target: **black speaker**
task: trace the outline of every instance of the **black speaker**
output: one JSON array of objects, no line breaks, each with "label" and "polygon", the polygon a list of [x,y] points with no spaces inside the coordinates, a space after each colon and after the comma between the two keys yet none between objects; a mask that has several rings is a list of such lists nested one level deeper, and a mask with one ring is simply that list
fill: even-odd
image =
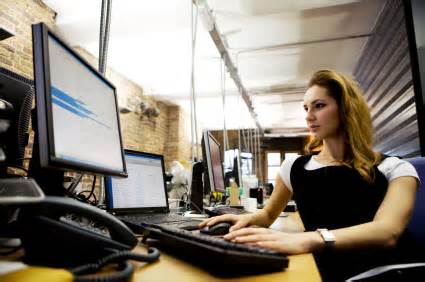
[{"label": "black speaker", "polygon": [[204,171],[204,167],[203,162],[195,162],[192,169],[192,180],[191,184],[190,203],[190,207],[192,211],[196,211],[200,213],[204,212],[203,211],[203,186],[204,188],[203,182],[203,178],[202,176]]}]

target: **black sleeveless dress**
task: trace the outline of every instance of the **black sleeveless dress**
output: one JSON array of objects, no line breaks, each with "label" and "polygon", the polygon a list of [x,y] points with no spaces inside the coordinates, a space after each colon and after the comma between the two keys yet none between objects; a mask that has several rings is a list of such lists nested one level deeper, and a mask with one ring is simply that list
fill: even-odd
[{"label": "black sleeveless dress", "polygon": [[[328,166],[312,170],[307,170],[303,167],[312,158],[312,155],[299,157],[293,164],[290,174],[290,178],[293,189],[293,198],[296,202],[302,220],[307,231],[313,231],[319,228],[335,229],[347,227],[372,221],[387,191],[388,182],[383,174],[375,166],[375,181],[371,184],[367,183],[356,170],[343,166]],[[396,248],[391,250],[373,249],[358,251],[342,252],[328,250],[314,255],[321,274],[324,281],[342,281],[369,269],[377,266],[411,261],[410,257],[411,247],[409,243],[408,234],[403,234]]]}]

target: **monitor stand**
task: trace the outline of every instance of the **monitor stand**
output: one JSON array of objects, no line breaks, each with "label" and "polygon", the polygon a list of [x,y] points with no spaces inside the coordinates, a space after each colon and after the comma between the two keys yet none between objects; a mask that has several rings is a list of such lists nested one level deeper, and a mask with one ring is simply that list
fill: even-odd
[{"label": "monitor stand", "polygon": [[59,170],[44,168],[40,167],[40,158],[39,154],[38,141],[35,136],[33,146],[32,157],[29,165],[28,176],[34,179],[46,195],[51,196],[65,196],[65,191],[63,187],[64,177],[64,172]]}]

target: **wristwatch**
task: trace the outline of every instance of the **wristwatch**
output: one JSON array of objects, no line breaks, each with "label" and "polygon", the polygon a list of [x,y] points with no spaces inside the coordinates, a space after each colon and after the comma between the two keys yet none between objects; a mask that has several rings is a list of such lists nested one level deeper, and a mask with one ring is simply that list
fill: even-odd
[{"label": "wristwatch", "polygon": [[325,243],[325,249],[329,249],[334,245],[336,240],[334,235],[332,232],[325,228],[319,228],[317,230],[323,239]]}]

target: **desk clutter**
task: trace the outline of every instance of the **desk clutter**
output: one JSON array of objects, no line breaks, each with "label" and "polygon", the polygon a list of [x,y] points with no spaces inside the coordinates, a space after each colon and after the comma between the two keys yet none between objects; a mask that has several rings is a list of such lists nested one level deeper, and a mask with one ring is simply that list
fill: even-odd
[{"label": "desk clutter", "polygon": [[[2,208],[12,211],[15,215],[9,218],[9,223],[4,223],[2,218],[2,225],[0,237],[9,238],[8,242],[18,241],[22,244],[12,244],[9,253],[19,255],[19,259],[31,267],[17,271],[23,271],[23,275],[39,275],[46,278],[54,276],[55,269],[66,268],[67,272],[56,271],[58,280],[64,277],[72,276],[74,280],[82,279],[86,281],[114,281],[118,276],[122,279],[129,279],[134,271],[134,266],[128,260],[151,262],[158,260],[160,254],[156,248],[149,248],[147,254],[132,253],[132,249],[139,243],[131,230],[115,217],[95,207],[69,198],[40,195],[36,194],[37,201],[28,201],[29,196],[23,197],[15,197],[14,201],[9,200],[4,202]],[[114,264],[118,271],[105,274],[99,272],[105,267]],[[21,276],[12,272],[9,276],[12,280]],[[27,187],[32,187],[34,182],[28,181]],[[48,274],[44,274],[49,268],[53,271]],[[21,195],[31,195],[20,190]],[[33,268],[39,265],[46,268]],[[4,181],[0,181],[4,188]],[[10,186],[10,180],[6,183]],[[90,278],[85,277],[90,274]],[[31,188],[30,192],[35,190]]]}]

